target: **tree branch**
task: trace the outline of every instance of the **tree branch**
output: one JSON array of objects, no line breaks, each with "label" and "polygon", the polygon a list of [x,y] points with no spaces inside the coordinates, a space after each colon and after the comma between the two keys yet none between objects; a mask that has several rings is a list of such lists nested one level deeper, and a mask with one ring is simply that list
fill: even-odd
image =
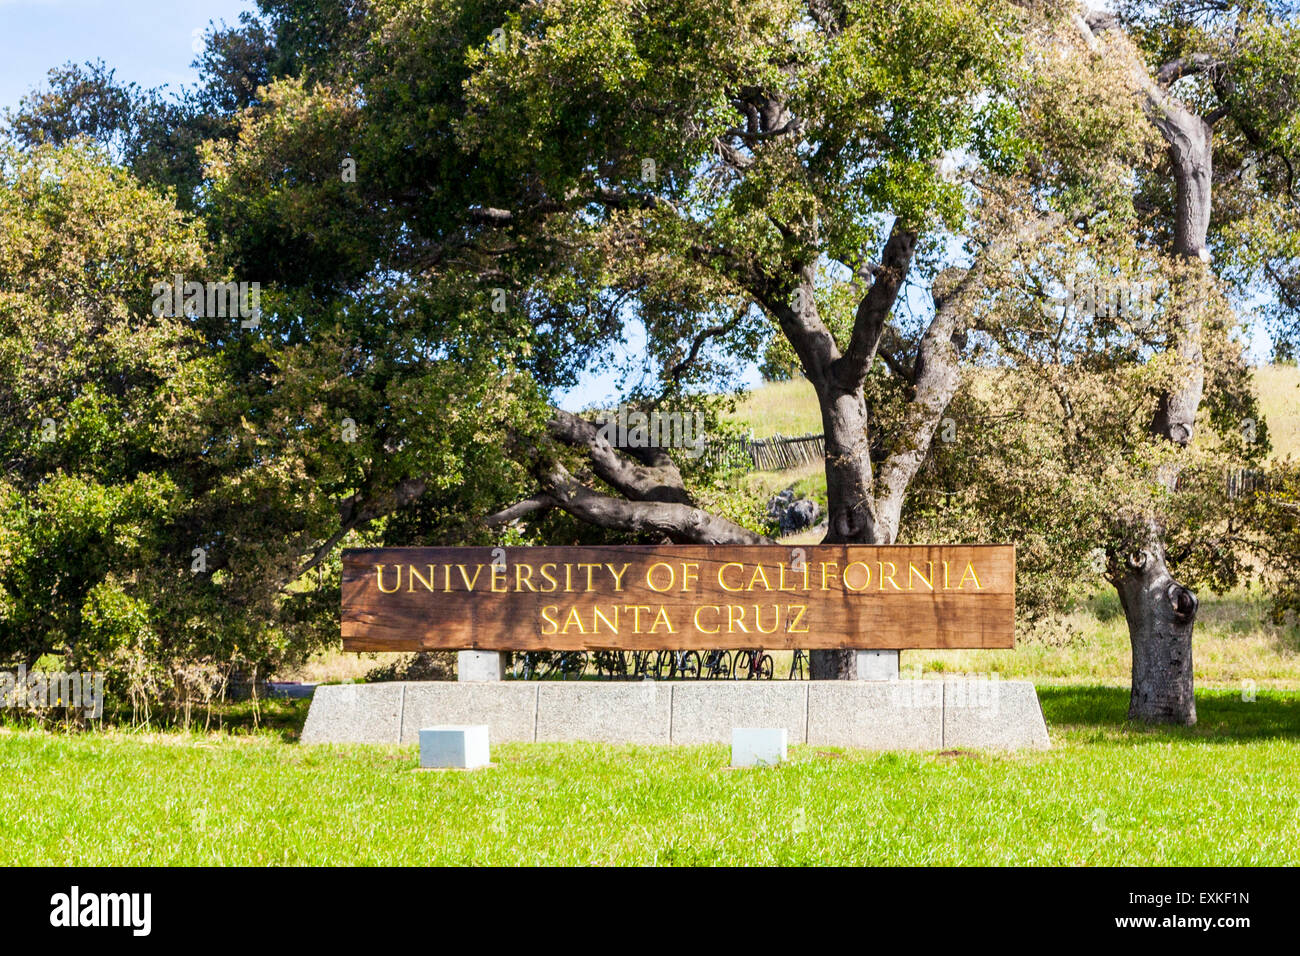
[{"label": "tree branch", "polygon": [[859,388],[865,380],[876,353],[885,324],[896,300],[913,258],[917,236],[916,232],[903,226],[901,220],[895,220],[881,258],[881,263],[874,271],[874,281],[858,306],[851,338],[845,353],[831,365],[831,373],[839,387],[847,390]]},{"label": "tree branch", "polygon": [[594,423],[564,410],[556,409],[548,423],[550,435],[567,445],[583,450],[590,461],[595,474],[620,493],[635,501],[670,502],[693,506],[693,502],[685,489],[680,473],[668,454],[663,449],[639,449],[650,460],[650,464],[640,464],[619,453],[601,433],[601,428]]},{"label": "tree branch", "polygon": [[556,506],[556,502],[548,494],[540,493],[529,498],[520,501],[502,510],[487,516],[482,521],[489,527],[498,527],[512,522],[534,512],[547,510]]},{"label": "tree branch", "polygon": [[664,534],[679,543],[716,544],[771,544],[772,540],[693,506],[672,502],[631,501],[615,498],[592,491],[575,479],[562,465],[556,463],[551,466],[544,480],[558,507],[577,518],[603,528],[641,534],[652,533]]}]

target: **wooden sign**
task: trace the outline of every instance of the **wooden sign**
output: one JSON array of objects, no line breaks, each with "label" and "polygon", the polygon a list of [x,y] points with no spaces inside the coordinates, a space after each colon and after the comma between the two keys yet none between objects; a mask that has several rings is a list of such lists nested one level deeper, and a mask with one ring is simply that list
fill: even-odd
[{"label": "wooden sign", "polygon": [[349,549],[343,552],[342,629],[345,651],[410,651],[430,649],[512,650],[792,648],[1013,648],[1015,549],[1009,545],[914,546],[809,545],[799,546],[655,546]]}]

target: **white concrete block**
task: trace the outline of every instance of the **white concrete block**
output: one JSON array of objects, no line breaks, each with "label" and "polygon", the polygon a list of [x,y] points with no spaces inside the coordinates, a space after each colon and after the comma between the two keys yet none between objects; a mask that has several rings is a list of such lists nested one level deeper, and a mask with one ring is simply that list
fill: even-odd
[{"label": "white concrete block", "polygon": [[763,766],[772,766],[787,760],[787,728],[732,728],[732,755],[731,766],[736,767]]},{"label": "white concrete block", "polygon": [[488,725],[443,725],[419,730],[420,768],[448,768],[471,769],[490,764]]},{"label": "white concrete block", "polygon": [[899,650],[857,650],[856,657],[857,679],[871,681],[895,681],[899,679]]},{"label": "white concrete block", "polygon": [[505,677],[505,654],[494,651],[470,651],[458,651],[457,662],[457,680],[464,682],[492,682],[503,681]]}]

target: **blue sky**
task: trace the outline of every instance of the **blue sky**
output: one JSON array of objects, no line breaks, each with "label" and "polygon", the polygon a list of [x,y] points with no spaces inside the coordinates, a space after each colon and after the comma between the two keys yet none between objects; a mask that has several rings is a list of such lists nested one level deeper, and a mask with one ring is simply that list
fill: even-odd
[{"label": "blue sky", "polygon": [[147,87],[187,85],[197,80],[190,64],[196,56],[194,47],[196,36],[201,36],[211,21],[235,24],[241,11],[256,9],[252,0],[11,0],[0,0],[0,106],[14,106],[23,94],[43,80],[48,68],[68,62],[101,59],[117,71],[117,78]]}]

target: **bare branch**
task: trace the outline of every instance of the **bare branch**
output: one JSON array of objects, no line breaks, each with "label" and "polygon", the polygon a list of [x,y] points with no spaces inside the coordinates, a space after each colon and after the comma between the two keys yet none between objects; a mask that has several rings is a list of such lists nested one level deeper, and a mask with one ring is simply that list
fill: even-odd
[{"label": "bare branch", "polygon": [[600,494],[589,489],[574,478],[562,465],[553,464],[545,479],[551,495],[559,507],[579,519],[603,528],[641,534],[650,533],[664,534],[679,543],[716,544],[771,544],[772,540],[691,505],[672,502],[629,501]]},{"label": "bare branch", "polygon": [[489,527],[498,527],[515,521],[529,514],[549,509],[556,506],[556,502],[548,494],[540,493],[532,497],[520,501],[502,510],[487,516],[482,521]]},{"label": "bare branch", "polygon": [[660,449],[645,449],[652,464],[641,464],[629,459],[612,446],[595,423],[563,410],[556,408],[548,425],[551,435],[568,446],[582,449],[586,454],[596,475],[619,492],[636,501],[674,502],[685,505],[694,505],[684,486],[680,473],[668,454]]},{"label": "bare branch", "polygon": [[840,388],[857,388],[864,381],[874,359],[885,324],[896,300],[913,258],[917,236],[915,231],[905,227],[900,220],[896,219],[882,255],[879,267],[874,270],[874,280],[870,288],[858,305],[853,331],[845,354],[833,363],[831,372]]}]

